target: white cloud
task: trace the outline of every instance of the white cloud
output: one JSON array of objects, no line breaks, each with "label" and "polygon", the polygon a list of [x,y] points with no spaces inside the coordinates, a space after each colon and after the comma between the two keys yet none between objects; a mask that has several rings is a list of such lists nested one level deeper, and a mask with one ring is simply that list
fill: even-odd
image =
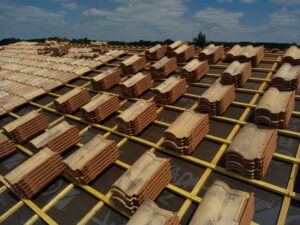
[{"label": "white cloud", "polygon": [[[280,10],[273,12],[265,16],[267,21],[250,26],[243,23],[244,19],[252,15],[244,14],[243,11],[232,11],[221,8],[204,8],[196,12],[192,13],[188,6],[188,0],[114,0],[114,8],[95,7],[95,6],[89,8],[87,5],[70,4],[77,2],[69,0],[50,0],[57,2],[63,7],[69,10],[55,12],[33,6],[18,4],[14,4],[7,0],[0,3],[0,28],[3,32],[0,33],[0,38],[9,37],[32,38],[36,37],[59,36],[65,36],[71,38],[86,37],[94,39],[121,40],[130,41],[143,39],[144,40],[163,40],[167,38],[191,40],[200,30],[206,34],[208,40],[219,41],[267,41],[290,42],[300,40],[300,30],[296,29],[299,23],[300,11],[299,7],[283,6]],[[78,16],[76,21],[69,20],[70,9],[78,9]],[[254,0],[220,0],[218,1],[236,2],[241,1],[250,3]]]},{"label": "white cloud", "polygon": [[234,1],[232,0],[217,0],[218,2],[223,3],[230,3]]},{"label": "white cloud", "polygon": [[205,32],[209,40],[218,41],[259,41],[263,40],[261,34],[269,28],[265,25],[247,26],[242,24],[241,20],[245,15],[241,12],[234,12],[228,11],[224,9],[218,8],[207,8],[197,12],[194,16],[194,20],[198,23],[198,28]]},{"label": "white cloud", "polygon": [[251,4],[256,2],[256,0],[242,0],[239,2],[247,4]]},{"label": "white cloud", "polygon": [[5,4],[0,4],[0,6],[1,14],[6,17],[7,21],[8,20],[19,22],[30,23],[36,24],[36,23],[40,24],[41,22],[45,24],[46,25],[61,23],[65,23],[64,18],[65,13],[63,11],[59,12],[56,13],[40,9],[40,8],[32,6],[17,7]]},{"label": "white cloud", "polygon": [[300,4],[300,1],[298,0],[268,0],[272,3],[280,4],[289,5],[293,5]]},{"label": "white cloud", "polygon": [[239,24],[239,19],[243,16],[243,12],[229,12],[223,9],[215,8],[210,8],[210,7],[203,10],[198,11],[194,16],[194,18],[198,20],[200,23],[201,21],[204,23],[216,25],[222,27],[234,26],[238,26]]},{"label": "white cloud", "polygon": [[273,27],[282,26],[293,26],[298,25],[300,21],[298,17],[290,11],[285,8],[283,8],[278,11],[270,14],[268,16],[270,20],[270,25],[275,26]]},{"label": "white cloud", "polygon": [[[149,39],[151,40],[169,38],[178,38],[191,39],[191,34],[195,35],[196,32],[194,23],[186,18],[184,17],[187,10],[183,0],[155,0],[151,1],[145,0],[116,0],[114,1],[120,5],[113,10],[109,10],[101,8],[93,8],[83,11],[82,15],[90,19],[88,20],[95,19],[91,22],[96,26],[107,27],[109,30],[111,25],[119,30],[124,32],[119,34],[126,39],[136,40],[138,38]],[[145,38],[142,37],[146,33],[150,35]],[[120,36],[114,36],[116,39]]]},{"label": "white cloud", "polygon": [[14,36],[23,38],[28,36],[33,37],[39,37],[47,35],[51,35],[53,36],[56,31],[58,36],[62,31],[59,29],[65,28],[66,24],[64,11],[56,12],[55,13],[32,6],[23,6],[13,5],[5,3],[0,3],[0,14],[4,17],[0,21],[0,29],[3,31],[1,37],[10,37]]},{"label": "white cloud", "polygon": [[78,4],[75,2],[64,2],[66,3],[62,3],[62,7],[69,10],[74,10],[78,9]]},{"label": "white cloud", "polygon": [[268,16],[269,21],[267,25],[268,25],[266,32],[264,32],[263,38],[266,40],[271,40],[277,42],[298,42],[300,38],[300,30],[295,28],[299,26],[298,25],[300,21],[300,19],[297,14],[297,9],[293,8],[293,9],[283,7],[277,11],[270,13]]},{"label": "white cloud", "polygon": [[[247,4],[251,4],[256,2],[256,0],[238,0],[240,1],[236,1],[238,2]],[[233,0],[217,0],[218,2],[223,3],[231,3],[235,1]]]}]

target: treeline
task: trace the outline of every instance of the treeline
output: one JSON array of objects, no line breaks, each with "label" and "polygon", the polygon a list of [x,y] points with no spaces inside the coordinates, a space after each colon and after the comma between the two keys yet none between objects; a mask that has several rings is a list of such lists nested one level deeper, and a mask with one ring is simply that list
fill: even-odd
[{"label": "treeline", "polygon": [[208,43],[213,43],[217,45],[222,44],[224,44],[225,47],[232,47],[237,44],[242,45],[240,46],[250,45],[259,46],[263,45],[265,48],[270,49],[274,49],[276,48],[280,50],[284,50],[291,46],[292,45],[298,45],[295,43],[278,43],[260,42],[210,42]]},{"label": "treeline", "polygon": [[[210,41],[206,42],[206,40],[204,44],[203,41],[201,45],[205,44],[206,45],[207,45],[212,43],[217,45],[222,44],[226,47],[231,47],[235,45],[235,44],[246,45],[251,44],[256,46],[263,45],[267,48],[270,49],[277,48],[281,50],[286,49],[290,46],[293,45],[297,45],[294,43],[280,43],[258,42],[214,42]],[[142,46],[152,46],[158,44],[164,44],[168,45],[174,42],[175,41],[171,39],[167,39],[163,41],[148,41],[142,40],[130,42],[120,41],[108,41],[108,44],[115,45],[121,45]],[[25,40],[17,38],[7,38],[0,40],[0,45],[5,45],[18,42],[21,41],[44,42],[46,41],[44,40],[52,40],[61,39],[61,38],[55,37],[49,37],[51,38],[29,39]],[[89,38],[73,39],[69,39],[63,38],[64,39],[72,43],[77,44],[89,44],[89,43],[94,40],[87,39]],[[197,46],[201,46],[196,42],[190,42],[190,44],[194,44]]]},{"label": "treeline", "polygon": [[[216,42],[210,41],[205,43],[207,45],[212,44],[219,45],[223,44],[226,47],[230,47],[230,48],[237,44],[242,45],[240,46],[250,45],[259,46],[263,45],[264,47],[268,49],[272,49],[276,48],[281,50],[285,50],[286,49],[292,45],[298,45],[295,43],[279,43],[259,42]],[[112,45],[130,45],[134,46],[135,45],[152,46],[158,44],[166,44],[168,45],[174,42],[174,40],[168,39],[164,40],[166,41],[146,41],[142,40],[133,42],[113,41],[109,41],[108,43]],[[198,45],[197,44],[193,42],[189,42],[189,44],[195,44],[197,47]]]},{"label": "treeline", "polygon": [[56,40],[61,39],[71,42],[69,43],[80,44],[91,44],[89,43],[93,40],[89,40],[88,38],[75,39],[71,39],[56,37],[51,37],[47,38],[31,39],[25,39],[11,38],[7,38],[0,40],[0,46],[2,45],[6,45],[22,41],[37,42],[41,42],[41,43],[46,41],[47,40]]}]

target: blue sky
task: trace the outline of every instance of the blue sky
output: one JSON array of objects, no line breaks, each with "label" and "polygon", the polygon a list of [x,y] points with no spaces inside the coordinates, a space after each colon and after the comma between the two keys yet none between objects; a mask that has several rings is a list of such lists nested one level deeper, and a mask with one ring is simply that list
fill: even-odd
[{"label": "blue sky", "polygon": [[0,0],[0,38],[14,37],[23,38],[36,38],[54,36],[64,36],[70,38],[76,38],[87,37],[92,39],[115,40],[133,41],[142,39],[147,40],[163,40],[167,38],[191,40],[200,29],[207,35],[207,39],[213,41],[244,41],[295,42],[300,43],[300,0],[180,0],[53,0]]}]

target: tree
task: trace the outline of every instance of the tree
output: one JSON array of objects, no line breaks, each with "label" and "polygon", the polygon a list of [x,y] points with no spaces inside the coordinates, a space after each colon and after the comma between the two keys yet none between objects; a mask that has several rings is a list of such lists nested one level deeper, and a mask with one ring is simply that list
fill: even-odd
[{"label": "tree", "polygon": [[165,40],[164,43],[165,44],[169,45],[173,43],[174,41],[168,38],[168,39]]},{"label": "tree", "polygon": [[200,31],[196,37],[194,38],[193,39],[194,44],[199,47],[201,47],[201,48],[205,46],[206,42],[206,35]]}]

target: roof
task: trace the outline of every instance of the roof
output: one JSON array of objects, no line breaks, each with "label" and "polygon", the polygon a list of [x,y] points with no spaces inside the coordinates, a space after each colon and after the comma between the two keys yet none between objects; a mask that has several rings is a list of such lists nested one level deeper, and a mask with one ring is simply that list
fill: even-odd
[{"label": "roof", "polygon": [[[129,169],[143,153],[149,150],[154,151],[157,156],[171,160],[173,179],[155,199],[155,203],[162,209],[175,212],[180,210],[179,216],[181,224],[186,224],[194,215],[194,207],[201,203],[203,197],[213,180],[218,179],[227,183],[230,187],[248,192],[252,191],[266,204],[260,205],[259,215],[256,211],[253,221],[260,224],[275,224],[279,221],[289,222],[299,210],[287,201],[282,205],[282,199],[287,198],[298,201],[298,190],[294,185],[296,180],[295,173],[291,173],[298,164],[299,127],[297,122],[299,111],[299,96],[296,95],[296,107],[291,111],[292,117],[288,127],[278,130],[279,143],[264,180],[250,179],[231,171],[226,170],[220,161],[226,148],[245,124],[253,121],[252,114],[261,97],[268,89],[270,80],[277,70],[284,52],[271,52],[265,48],[263,60],[256,66],[251,69],[252,73],[251,77],[242,88],[235,88],[236,97],[224,114],[209,117],[210,130],[191,155],[183,155],[176,152],[167,150],[162,144],[162,134],[185,110],[196,107],[199,98],[220,76],[229,64],[222,59],[209,64],[209,72],[199,80],[187,82],[187,90],[176,102],[167,105],[163,104],[158,104],[157,118],[137,135],[128,135],[122,131],[116,129],[116,117],[137,101],[144,99],[148,101],[153,97],[152,89],[147,90],[144,94],[136,98],[129,98],[121,94],[118,86],[104,91],[120,98],[120,109],[101,122],[87,122],[79,111],[71,114],[59,115],[52,104],[54,99],[75,87],[85,87],[93,97],[104,93],[90,86],[91,78],[107,69],[119,67],[121,62],[133,54],[143,55],[147,47],[143,46],[132,48],[128,46],[109,46],[110,49],[119,48],[128,51],[121,58],[115,59],[111,57],[110,63],[104,63],[99,60],[102,65],[82,76],[78,76],[72,72],[73,68],[55,65],[59,63],[72,65],[76,62],[82,67],[82,61],[73,58],[57,57],[31,57],[33,51],[16,50],[8,52],[7,48],[0,52],[0,66],[4,71],[3,76],[10,74],[14,78],[18,77],[21,70],[30,76],[45,77],[56,81],[60,81],[60,85],[39,96],[27,101],[19,93],[7,89],[0,91],[0,97],[5,96],[0,101],[6,109],[0,119],[1,127],[32,110],[42,110],[52,126],[59,123],[65,117],[68,122],[80,129],[80,139],[69,150],[62,154],[64,158],[76,151],[91,138],[99,134],[116,141],[122,155],[114,163],[96,177],[94,181],[86,185],[73,185],[73,182],[62,175],[49,184],[34,198],[25,202],[36,204],[35,211],[27,207],[29,217],[22,217],[23,207],[19,208],[20,197],[6,186],[4,180],[0,179],[1,200],[7,200],[12,203],[1,208],[5,214],[4,223],[24,221],[33,221],[40,217],[47,218],[48,222],[61,224],[67,221],[71,223],[90,222],[95,218],[100,220],[105,218],[108,223],[126,224],[129,218],[125,212],[119,209],[110,201],[109,192],[111,185]],[[28,142],[19,145],[16,151],[1,159],[0,166],[0,172],[3,176],[31,156],[34,152]],[[199,56],[197,52],[195,57],[178,64],[178,69],[169,76],[178,76],[183,66]],[[154,78],[153,88],[164,82],[165,78]],[[148,62],[146,68],[140,71],[145,74],[149,73],[148,69],[157,59]],[[20,65],[15,67],[16,71],[10,71],[7,66],[12,64]],[[46,213],[41,209],[51,202]],[[22,105],[16,103],[14,99],[22,99]],[[51,190],[51,195],[47,191],[51,187],[59,187]],[[7,82],[1,77],[0,85]],[[6,104],[15,105],[9,110]],[[280,206],[275,208],[268,207],[273,204]],[[51,60],[50,64],[42,63],[46,60]],[[59,207],[64,202],[64,211]],[[46,204],[44,196],[48,196]],[[95,212],[93,219],[89,217]],[[192,182],[183,182],[187,179]],[[16,210],[13,214],[11,208]],[[132,77],[132,72],[127,75]],[[23,85],[30,86],[29,83]]]}]

